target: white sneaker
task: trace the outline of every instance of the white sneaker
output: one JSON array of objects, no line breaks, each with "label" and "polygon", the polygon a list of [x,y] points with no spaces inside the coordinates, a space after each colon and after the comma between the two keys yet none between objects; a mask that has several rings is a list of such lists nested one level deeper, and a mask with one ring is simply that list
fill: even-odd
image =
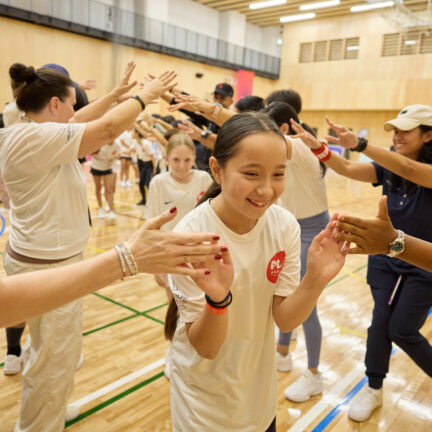
[{"label": "white sneaker", "polygon": [[165,357],[165,365],[164,374],[167,379],[170,380],[170,368],[171,350],[171,346],[170,346],[167,351]]},{"label": "white sneaker", "polygon": [[79,407],[72,404],[68,404],[65,416],[65,423],[69,422],[75,419],[80,415],[80,411]]},{"label": "white sneaker", "polygon": [[83,354],[81,354],[76,366],[76,370],[75,368],[76,371],[80,369],[83,363],[84,358]]},{"label": "white sneaker", "polygon": [[362,422],[368,419],[371,415],[374,410],[382,405],[383,393],[383,389],[374,389],[368,386],[355,398],[350,407],[348,411],[348,417],[353,420],[358,422]]},{"label": "white sneaker", "polygon": [[105,209],[106,212],[109,212],[110,210],[110,208],[108,204],[106,204]]},{"label": "white sneaker", "polygon": [[4,370],[3,368],[4,375],[8,375],[9,376],[18,374],[20,372],[22,363],[23,363],[23,357],[22,352],[20,356],[12,355],[6,355],[4,362]]},{"label": "white sneaker", "polygon": [[106,217],[106,214],[104,209],[103,208],[99,208],[98,211],[98,218],[101,218],[102,219]]},{"label": "white sneaker", "polygon": [[311,396],[314,396],[322,393],[323,389],[322,377],[321,373],[313,374],[308,368],[295,382],[285,389],[284,394],[286,398],[292,401],[297,402],[304,402],[310,399]]},{"label": "white sneaker", "polygon": [[111,220],[115,220],[116,218],[116,214],[112,211],[110,211],[109,214],[109,219]]},{"label": "white sneaker", "polygon": [[132,184],[130,180],[128,180],[124,183],[126,183],[126,187],[131,188],[132,186]]},{"label": "white sneaker", "polygon": [[276,352],[276,358],[277,370],[284,372],[289,372],[292,368],[292,358],[291,353],[289,353],[285,356],[284,356],[277,351]]}]

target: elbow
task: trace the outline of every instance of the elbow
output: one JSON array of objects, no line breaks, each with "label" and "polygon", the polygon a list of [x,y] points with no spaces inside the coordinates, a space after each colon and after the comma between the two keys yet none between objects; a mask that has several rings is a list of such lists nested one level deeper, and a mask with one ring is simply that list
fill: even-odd
[{"label": "elbow", "polygon": [[219,352],[219,349],[210,349],[206,348],[208,349],[203,349],[197,350],[197,352],[200,356],[201,357],[210,360],[214,360],[217,356]]}]

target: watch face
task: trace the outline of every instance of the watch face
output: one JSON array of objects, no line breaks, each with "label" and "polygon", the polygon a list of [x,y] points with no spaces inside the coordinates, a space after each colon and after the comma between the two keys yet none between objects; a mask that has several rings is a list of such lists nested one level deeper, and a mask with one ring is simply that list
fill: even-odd
[{"label": "watch face", "polygon": [[403,249],[403,243],[399,241],[395,241],[395,242],[392,246],[392,250],[396,252],[401,252]]}]

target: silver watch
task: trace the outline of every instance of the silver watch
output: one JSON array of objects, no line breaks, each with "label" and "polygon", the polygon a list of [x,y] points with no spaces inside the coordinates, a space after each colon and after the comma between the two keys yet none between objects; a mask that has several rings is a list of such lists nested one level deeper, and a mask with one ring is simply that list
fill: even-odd
[{"label": "silver watch", "polygon": [[394,240],[389,244],[390,248],[390,250],[388,254],[387,255],[391,257],[395,257],[402,253],[404,251],[405,247],[405,235],[403,231],[397,229],[398,235],[395,240]]}]

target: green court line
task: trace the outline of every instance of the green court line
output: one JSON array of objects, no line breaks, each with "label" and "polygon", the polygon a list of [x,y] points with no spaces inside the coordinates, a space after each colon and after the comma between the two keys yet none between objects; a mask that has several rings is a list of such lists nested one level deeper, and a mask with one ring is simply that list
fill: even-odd
[{"label": "green court line", "polygon": [[162,304],[158,306],[152,308],[144,311],[142,313],[146,314],[155,310],[159,309],[163,307],[168,306],[168,303],[163,303],[165,304]]},{"label": "green court line", "polygon": [[110,302],[118,306],[122,307],[131,311],[135,313],[136,314],[140,314],[141,316],[141,312],[128,306],[118,302],[114,300],[99,293],[94,292],[93,295],[94,295]]},{"label": "green court line", "polygon": [[[327,288],[349,277],[349,274],[345,274],[339,278],[329,283],[326,287]],[[352,271],[352,273],[356,273],[361,270],[367,267],[367,264],[365,264],[361,266]]]},{"label": "green court line", "polygon": [[149,315],[143,313],[142,315],[147,318],[159,323],[163,325],[165,324],[165,322],[158,319]]},{"label": "green court line", "polygon": [[88,331],[83,333],[83,336],[86,336],[93,333],[97,332],[115,325],[126,321],[136,317],[140,316],[140,314],[134,314],[129,316],[110,323],[105,325]]},{"label": "green court line", "polygon": [[75,419],[65,424],[65,429],[72,425],[97,412],[119,400],[140,389],[144,387],[163,376],[164,376],[164,372],[161,372],[140,383],[105,401],[100,404],[81,414]]}]

